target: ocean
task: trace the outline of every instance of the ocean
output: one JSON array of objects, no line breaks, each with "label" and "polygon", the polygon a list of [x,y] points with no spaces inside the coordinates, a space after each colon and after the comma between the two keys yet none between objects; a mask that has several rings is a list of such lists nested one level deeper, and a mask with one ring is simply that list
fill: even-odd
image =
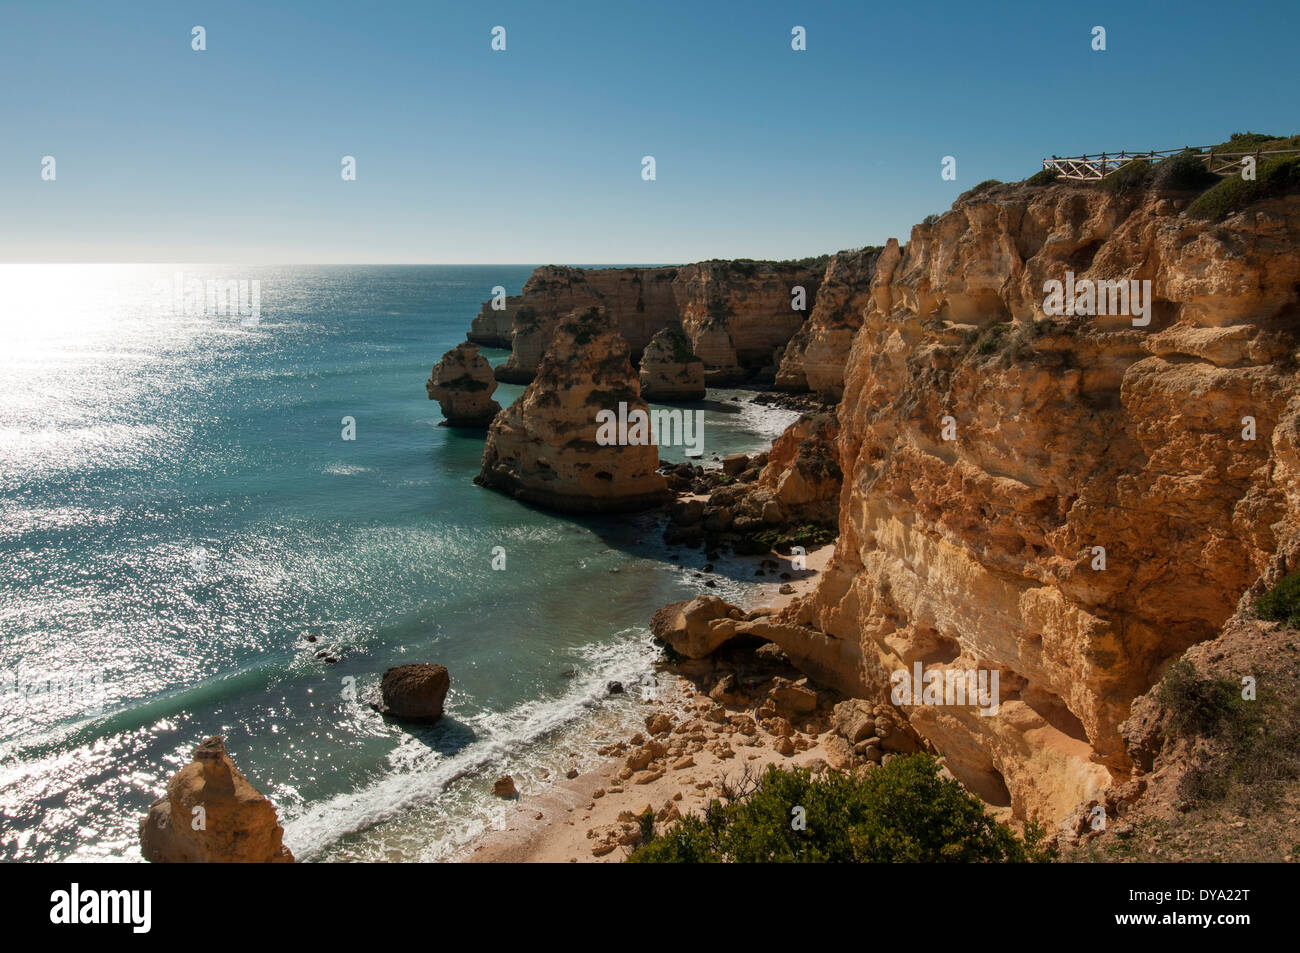
[{"label": "ocean", "polygon": [[[597,746],[637,722],[640,696],[656,692],[648,619],[662,604],[707,590],[743,603],[754,581],[718,576],[718,589],[702,589],[703,552],[665,548],[653,515],[586,518],[547,513],[475,486],[484,434],[444,428],[423,386],[435,361],[460,339],[495,284],[517,294],[533,266],[0,266],[0,860],[139,861],[138,822],[203,737],[221,733],[236,765],[277,807],[298,860],[440,860],[455,856],[485,830],[507,823],[507,806],[489,793],[494,777],[511,772],[525,792],[563,764],[595,764]],[[386,667],[418,660],[447,665],[453,683],[442,722],[419,729],[386,721],[366,704]],[[704,458],[764,448],[796,415],[711,390],[705,409]],[[258,282],[258,314],[189,313],[174,288],[194,279]],[[524,389],[502,384],[494,396],[504,407]],[[505,569],[492,569],[494,547],[505,552]],[[623,681],[630,691],[609,696],[609,680]],[[506,353],[483,349],[495,365]]]}]

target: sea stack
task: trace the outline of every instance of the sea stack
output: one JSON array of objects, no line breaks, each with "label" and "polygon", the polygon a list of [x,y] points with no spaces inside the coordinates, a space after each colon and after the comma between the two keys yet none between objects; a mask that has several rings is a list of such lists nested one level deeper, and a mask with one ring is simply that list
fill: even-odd
[{"label": "sea stack", "polygon": [[629,359],[629,349],[609,314],[600,307],[569,315],[560,324],[538,367],[537,375],[520,398],[492,422],[488,435],[478,484],[551,509],[574,512],[606,512],[642,509],[661,504],[670,496],[665,478],[656,472],[659,450],[652,443],[633,442],[631,437],[621,444],[598,440],[602,410],[616,415],[648,410]]},{"label": "sea stack", "polygon": [[271,801],[255,789],[227,756],[222,737],[213,735],[194,750],[193,759],[168,781],[166,796],[154,802],[140,825],[141,851],[146,860],[156,863],[279,863],[295,861],[291,852],[282,842],[284,832]]},{"label": "sea stack", "polygon": [[491,366],[480,354],[478,345],[465,341],[448,351],[434,367],[426,386],[429,399],[438,401],[445,419],[443,425],[451,427],[474,428],[486,428],[501,409],[500,404],[491,397],[497,386]]},{"label": "sea stack", "polygon": [[704,362],[693,353],[689,340],[681,329],[669,328],[654,335],[644,352],[640,363],[639,378],[642,398],[649,400],[670,402],[700,400],[706,395]]}]

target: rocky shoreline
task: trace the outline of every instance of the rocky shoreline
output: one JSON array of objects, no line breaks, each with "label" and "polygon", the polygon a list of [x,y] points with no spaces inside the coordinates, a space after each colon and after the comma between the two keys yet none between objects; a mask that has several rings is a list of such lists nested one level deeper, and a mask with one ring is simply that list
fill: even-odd
[{"label": "rocky shoreline", "polygon": [[[517,794],[510,804],[504,828],[484,834],[457,859],[463,862],[620,862],[640,841],[643,815],[649,810],[659,826],[687,813],[703,811],[711,800],[746,783],[769,765],[801,765],[815,770],[863,768],[890,755],[882,749],[870,750],[873,737],[861,734],[864,713],[852,701],[846,709],[843,697],[812,684],[774,645],[753,642],[733,645],[707,659],[664,660],[656,666],[657,697],[642,700],[644,729],[600,749],[601,763],[582,772],[570,767]],[[759,618],[776,611],[811,588],[834,548],[828,545],[808,555],[806,568],[784,594],[767,582],[766,605],[742,614]],[[765,571],[778,575],[795,567],[784,561]],[[880,706],[881,727],[889,732],[888,713]],[[744,562],[763,569],[760,557],[740,557]],[[858,734],[856,750],[841,731]],[[866,713],[874,729],[876,715],[868,705]]]}]

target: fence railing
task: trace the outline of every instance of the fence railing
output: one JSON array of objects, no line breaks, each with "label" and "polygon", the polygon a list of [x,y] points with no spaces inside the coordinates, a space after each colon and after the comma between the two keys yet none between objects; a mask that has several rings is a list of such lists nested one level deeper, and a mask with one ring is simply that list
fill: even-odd
[{"label": "fence railing", "polygon": [[1043,158],[1043,168],[1056,171],[1061,178],[1079,181],[1101,180],[1136,161],[1153,161],[1190,151],[1203,161],[1211,173],[1225,176],[1241,173],[1243,158],[1255,156],[1257,164],[1267,158],[1284,155],[1300,155],[1300,148],[1233,152],[1206,147],[1185,147],[1181,148],[1140,152],[1121,151],[1116,153],[1087,154],[1080,156]]}]

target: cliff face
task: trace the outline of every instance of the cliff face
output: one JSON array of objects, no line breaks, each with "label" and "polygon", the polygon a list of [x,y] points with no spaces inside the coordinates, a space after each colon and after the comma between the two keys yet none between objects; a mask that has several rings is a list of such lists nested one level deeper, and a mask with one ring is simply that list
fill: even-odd
[{"label": "cliff face", "polygon": [[[1001,706],[991,717],[965,706],[903,706],[914,728],[944,752],[954,773],[985,798],[1054,821],[1131,769],[1118,727],[1169,659],[1216,634],[1297,521],[1296,336],[1300,197],[1259,203],[1214,227],[1179,214],[1181,202],[1149,192],[1127,197],[1092,188],[1000,186],[969,193],[932,225],[916,226],[905,249],[892,242],[875,262],[867,310],[848,354],[837,446],[844,475],[836,553],[815,594],[785,614],[823,658],[838,655],[855,669],[826,673],[846,687],[888,696],[891,672],[922,662],[926,670],[996,669],[1000,674]],[[1069,270],[1079,279],[1150,279],[1154,301],[1149,326],[1134,327],[1130,316],[1045,316],[1043,284]],[[1247,417],[1254,421],[1254,439],[1242,439]]]},{"label": "cliff face", "polygon": [[[779,348],[784,348],[814,306],[822,268],[777,263],[716,261],[671,268],[585,269],[551,266],[536,269],[519,295],[507,298],[505,311],[492,311],[486,302],[467,336],[473,342],[512,349],[511,357],[496,369],[497,380],[524,384],[532,379],[561,319],[569,314],[593,307],[603,307],[612,317],[636,362],[655,334],[666,329],[684,329],[695,354],[703,360],[710,384],[737,381],[774,366]],[[805,310],[792,310],[792,288],[805,288]]]},{"label": "cliff face", "polygon": [[469,336],[476,341],[490,336],[509,318],[509,335],[503,346],[513,349],[510,358],[497,368],[497,379],[514,383],[531,382],[561,320],[574,312],[583,312],[593,307],[603,307],[614,319],[635,360],[656,332],[678,324],[673,285],[676,269],[587,269],[547,266],[535,270],[523,287],[521,296],[507,298],[507,310],[487,319],[491,305],[486,303]]},{"label": "cliff face", "polygon": [[[871,283],[883,248],[865,248],[860,250],[840,252],[831,256],[817,294],[816,303],[807,321],[785,347],[775,381],[777,389],[795,392],[810,390],[831,401],[838,401],[842,395],[845,366],[854,335],[861,324],[863,312],[871,302]],[[896,244],[892,254],[898,254]]]},{"label": "cliff face", "polygon": [[[774,374],[779,353],[802,326],[815,302],[821,280],[821,268],[779,263],[709,261],[680,268],[674,282],[683,327],[696,354],[705,362],[707,383],[714,385],[741,382],[756,372]],[[794,309],[794,288],[804,288],[804,310]]]},{"label": "cliff face", "polygon": [[609,313],[595,308],[574,314],[559,323],[534,380],[516,402],[495,418],[488,432],[481,471],[476,483],[549,508],[585,512],[639,509],[663,503],[669,495],[665,478],[656,472],[659,457],[654,444],[601,445],[599,412],[619,413],[619,403],[625,404],[627,413],[648,410],[629,360],[627,345]]}]

